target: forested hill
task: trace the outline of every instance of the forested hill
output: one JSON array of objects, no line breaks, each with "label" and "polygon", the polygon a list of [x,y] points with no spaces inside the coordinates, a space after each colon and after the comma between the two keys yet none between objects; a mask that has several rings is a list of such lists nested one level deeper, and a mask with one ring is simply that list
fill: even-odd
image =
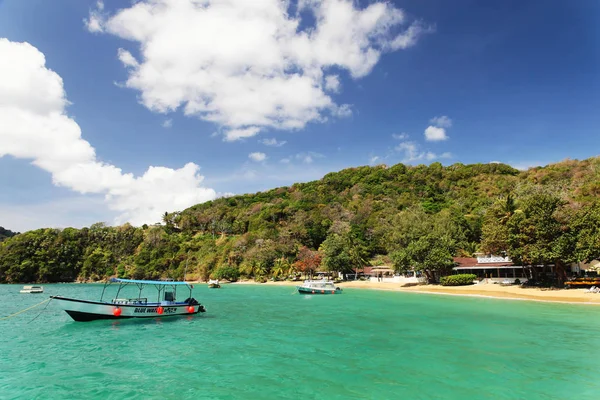
[{"label": "forested hill", "polygon": [[17,233],[18,232],[13,232],[9,230],[4,228],[5,227],[0,226],[0,242],[8,238],[16,235]]},{"label": "forested hill", "polygon": [[416,166],[401,165],[351,168],[328,174],[320,180],[274,189],[266,192],[222,198],[173,213],[165,213],[162,225],[137,228],[131,226],[109,227],[99,224],[83,229],[43,229],[20,234],[0,244],[0,282],[96,280],[111,276],[143,278],[182,278],[186,269],[188,279],[215,277],[235,279],[239,276],[261,279],[285,276],[297,271],[318,270],[346,271],[370,263],[392,264],[398,269],[414,268],[422,270],[433,280],[447,272],[452,265],[452,256],[469,255],[477,251],[506,253],[521,263],[562,263],[600,257],[600,157],[581,161],[568,161],[523,171],[498,163],[442,166],[438,163]]}]

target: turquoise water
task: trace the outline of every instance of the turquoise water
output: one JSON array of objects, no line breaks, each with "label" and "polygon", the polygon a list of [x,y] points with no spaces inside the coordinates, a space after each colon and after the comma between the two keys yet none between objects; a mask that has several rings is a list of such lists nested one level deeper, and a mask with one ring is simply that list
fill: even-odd
[{"label": "turquoise water", "polygon": [[[339,296],[305,296],[293,293],[293,287],[227,285],[215,291],[201,285],[195,288],[194,295],[209,310],[204,315],[143,320],[75,322],[52,302],[42,313],[43,306],[0,322],[0,399],[61,399],[65,398],[132,399],[273,399],[277,398],[348,399],[600,399],[600,307],[540,303],[349,289]],[[102,285],[46,285],[44,295],[21,295],[17,285],[0,285],[0,317],[38,303],[51,294],[95,299],[99,297]]]}]

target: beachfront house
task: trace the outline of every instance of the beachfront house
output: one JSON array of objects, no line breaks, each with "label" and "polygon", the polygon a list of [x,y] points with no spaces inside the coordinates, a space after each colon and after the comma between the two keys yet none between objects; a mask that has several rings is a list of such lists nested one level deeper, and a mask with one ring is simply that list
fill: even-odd
[{"label": "beachfront house", "polygon": [[480,253],[475,253],[476,257],[455,257],[454,261],[456,265],[453,269],[455,274],[472,274],[476,275],[477,279],[480,283],[504,283],[509,282],[513,283],[517,278],[522,283],[528,280],[527,272],[522,266],[514,265],[510,258],[505,256],[484,255]]},{"label": "beachfront house", "polygon": [[596,276],[600,271],[600,260],[593,260],[588,263],[582,262],[574,263],[570,265],[572,275],[577,277],[592,276]]},{"label": "beachfront house", "polygon": [[426,279],[420,272],[410,271],[403,274],[396,272],[392,267],[384,265],[378,266],[365,266],[359,269],[353,269],[353,272],[344,274],[343,279],[352,280],[364,279],[373,282],[396,283],[404,285],[417,284],[426,283]]},{"label": "beachfront house", "polygon": [[425,277],[420,272],[410,271],[402,274],[394,271],[392,267],[383,265],[379,266],[370,267],[370,273],[369,280],[373,282],[398,283],[404,285],[425,283],[426,281]]}]

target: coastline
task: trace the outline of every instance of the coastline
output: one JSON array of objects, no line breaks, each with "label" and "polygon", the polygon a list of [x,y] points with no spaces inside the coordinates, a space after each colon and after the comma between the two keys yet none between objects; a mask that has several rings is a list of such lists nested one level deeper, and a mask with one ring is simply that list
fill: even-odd
[{"label": "coastline", "polygon": [[[586,289],[558,289],[522,288],[518,286],[503,286],[496,284],[483,284],[467,286],[457,286],[423,285],[406,287],[396,283],[361,281],[349,281],[336,284],[342,288],[381,290],[418,293],[426,294],[449,295],[468,297],[491,298],[499,299],[575,304],[600,305],[600,293],[586,293]],[[260,283],[252,281],[240,281],[232,284],[269,285],[282,286],[296,286],[302,282],[283,281]]]}]

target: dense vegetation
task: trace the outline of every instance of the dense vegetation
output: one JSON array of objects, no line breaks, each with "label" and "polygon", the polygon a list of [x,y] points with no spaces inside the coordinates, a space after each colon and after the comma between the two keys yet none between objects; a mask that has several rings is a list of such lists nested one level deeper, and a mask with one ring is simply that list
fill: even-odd
[{"label": "dense vegetation", "polygon": [[443,286],[457,286],[472,285],[477,277],[476,275],[472,274],[458,274],[452,275],[444,276],[440,278],[440,284]]},{"label": "dense vegetation", "polygon": [[477,251],[508,255],[522,265],[557,264],[559,284],[564,278],[565,264],[600,258],[600,158],[582,161],[567,161],[522,172],[503,164],[456,164],[446,167],[438,163],[413,167],[402,165],[352,168],[329,174],[320,180],[247,195],[234,196],[196,205],[181,212],[165,213],[162,225],[137,227],[128,226],[108,227],[100,223],[84,229],[41,229],[20,234],[0,243],[0,282],[98,280],[110,276],[156,279],[168,277],[182,279],[187,270],[187,279],[207,279],[210,275],[224,279],[286,277],[293,273],[325,270],[345,272],[373,263],[393,265],[397,270],[417,269],[433,281],[450,272],[454,255],[468,256]]},{"label": "dense vegetation", "polygon": [[4,228],[5,227],[0,226],[0,242],[10,237],[14,236],[18,234],[17,232],[13,232]]}]

